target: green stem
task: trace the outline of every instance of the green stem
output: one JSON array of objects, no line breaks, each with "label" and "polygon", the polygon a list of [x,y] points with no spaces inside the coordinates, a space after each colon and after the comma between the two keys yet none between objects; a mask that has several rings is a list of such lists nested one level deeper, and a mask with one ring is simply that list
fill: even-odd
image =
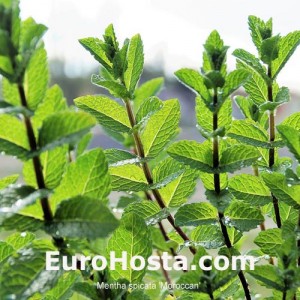
[{"label": "green stem", "polygon": [[[275,139],[275,118],[274,111],[270,111],[269,122],[269,141],[274,143]],[[281,228],[281,221],[278,200],[272,192],[272,198],[274,210],[277,226],[279,228]],[[269,79],[268,88],[268,101],[273,102],[273,88],[272,83],[273,85],[272,76],[272,71],[271,66],[268,66],[268,76],[270,80]],[[275,161],[275,149],[276,148],[272,147],[269,150],[269,166],[270,170],[274,165]]]},{"label": "green stem", "polygon": [[[218,212],[220,226],[223,236],[226,247],[230,250],[232,246],[228,233],[227,229],[223,222],[224,215],[223,212]],[[216,170],[219,166],[219,141],[218,136],[214,136],[213,139],[213,166]],[[251,300],[251,297],[247,281],[246,280],[244,273],[240,270],[238,274],[241,283],[244,290],[244,293],[247,300]],[[219,195],[221,191],[220,180],[220,173],[214,173],[214,187],[215,193]],[[218,113],[216,109],[213,114],[213,131],[215,132],[218,128]],[[213,104],[215,108],[217,108],[218,101],[217,92],[218,91],[214,90]]]},{"label": "green stem", "polygon": [[[145,158],[145,155],[143,145],[141,141],[139,133],[135,131],[133,131],[133,135],[138,156],[141,158]],[[182,238],[184,241],[189,242],[190,240],[180,227],[175,225],[175,221],[172,215],[168,215],[167,219],[171,225],[175,230]],[[131,104],[129,99],[124,99],[125,104],[130,123],[133,129],[136,124],[136,122],[134,114],[132,109]],[[143,171],[148,184],[153,184],[153,178],[148,163],[145,161],[143,161],[142,166]],[[166,207],[163,199],[158,189],[153,189],[152,192],[153,195],[161,209],[165,209]],[[189,245],[189,249],[192,254],[196,254],[196,250],[194,247],[190,246]]]}]

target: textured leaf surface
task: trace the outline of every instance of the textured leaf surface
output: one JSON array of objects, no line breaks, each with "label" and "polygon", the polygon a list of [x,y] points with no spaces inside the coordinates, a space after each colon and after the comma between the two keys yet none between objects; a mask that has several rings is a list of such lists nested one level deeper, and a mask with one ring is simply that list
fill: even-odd
[{"label": "textured leaf surface", "polygon": [[0,279],[1,288],[0,295],[3,299],[8,296],[15,297],[18,299],[27,299],[37,292],[44,293],[54,285],[61,273],[58,271],[52,272],[46,271],[46,260],[45,251],[53,251],[56,249],[47,241],[38,240],[33,242],[30,246],[19,251],[17,255],[13,257],[1,268]]},{"label": "textured leaf surface", "polygon": [[236,199],[245,201],[252,205],[257,205],[262,206],[271,202],[271,195],[269,190],[262,179],[259,177],[248,174],[240,174],[242,175],[237,175],[231,178],[228,185],[229,191],[233,194]]},{"label": "textured leaf surface", "polygon": [[2,263],[9,257],[14,253],[14,249],[10,244],[3,241],[0,241],[0,267]]},{"label": "textured leaf surface", "polygon": [[217,222],[217,216],[218,216],[216,208],[211,205],[210,203],[203,202],[201,203],[197,203],[187,204],[183,206],[180,207],[175,215],[175,222],[177,226],[196,226],[201,225],[212,224]]},{"label": "textured leaf surface", "polygon": [[266,254],[273,256],[277,256],[276,250],[282,245],[283,241],[281,235],[281,230],[277,228],[273,228],[275,229],[270,229],[260,232],[256,238],[255,237],[254,243],[259,246],[262,251]]},{"label": "textured leaf surface", "polygon": [[[121,218],[121,223],[114,233],[110,239],[108,243],[107,251],[115,251],[116,257],[122,257],[122,251],[127,251],[127,262],[134,256],[139,255],[146,259],[150,256],[152,251],[151,242],[151,234],[144,221],[142,218],[132,213],[128,213]],[[122,278],[127,280],[132,283],[140,283],[145,273],[145,269],[139,271],[133,270],[130,266],[126,270],[122,270],[121,264],[116,264],[115,270],[111,270],[110,274],[113,280],[117,280]]]},{"label": "textured leaf surface", "polygon": [[64,144],[68,144],[73,143],[81,139],[95,124],[94,120],[87,114],[83,112],[75,112],[67,111],[65,112],[60,112],[51,115],[44,121],[42,126],[40,130],[39,139],[39,144],[44,150],[49,150]]},{"label": "textured leaf surface", "polygon": [[222,234],[218,225],[212,226],[214,225],[201,225],[203,226],[199,226],[191,233],[191,237],[192,241],[196,242],[198,246],[201,246],[207,249],[215,249],[221,247],[224,243]]},{"label": "textured leaf surface", "polygon": [[35,235],[33,233],[27,232],[24,232],[20,233],[15,233],[11,235],[6,238],[6,242],[12,246],[15,250],[18,250],[22,248],[28,244],[35,239]]},{"label": "textured leaf surface", "polygon": [[140,191],[149,189],[148,183],[146,179],[143,171],[139,166],[133,165],[120,165],[122,166],[115,167],[111,167],[109,168],[109,172],[111,176],[112,184],[112,188],[113,190],[122,191]]},{"label": "textured leaf surface", "polygon": [[113,149],[108,149],[104,150],[105,155],[108,162],[109,166],[113,167],[113,166],[117,167],[118,166],[129,164],[135,164],[139,162],[140,160],[137,156],[129,152],[124,150],[117,149],[111,148]]},{"label": "textured leaf surface", "polygon": [[94,116],[100,124],[104,127],[116,132],[128,132],[131,128],[127,114],[125,108],[119,104],[115,101],[105,96],[84,96],[74,100],[76,106]]},{"label": "textured leaf surface", "polygon": [[54,205],[62,200],[68,199],[78,195],[82,195],[101,200],[106,198],[110,191],[110,179],[108,173],[108,166],[103,151],[100,149],[95,149],[89,151],[78,157],[76,161],[71,163],[68,167],[59,186],[51,199],[51,203]]},{"label": "textured leaf surface", "polygon": [[19,175],[17,174],[13,175],[11,175],[0,179],[0,190],[7,187],[8,185],[13,184],[18,180]]},{"label": "textured leaf surface", "polygon": [[248,231],[255,228],[264,221],[264,218],[262,214],[261,215],[261,210],[255,207],[253,207],[249,205],[242,205],[237,201],[233,201],[225,211],[224,214],[224,221],[226,225],[229,225],[234,227],[240,231]]},{"label": "textured leaf surface", "polygon": [[125,85],[127,89],[131,94],[133,93],[141,75],[142,74],[144,62],[143,45],[140,35],[136,35],[131,38],[128,49],[127,56],[127,68],[124,74],[124,79]]},{"label": "textured leaf surface", "polygon": [[72,238],[72,237],[87,238],[93,239],[101,237],[101,238],[106,237],[118,226],[118,221],[105,205],[97,199],[93,199],[83,196],[78,196],[60,203],[55,213],[54,219],[48,230],[53,234],[60,236]]},{"label": "textured leaf surface", "polygon": [[144,146],[145,156],[154,157],[160,153],[176,134],[179,123],[180,115],[180,108],[179,103],[177,99],[172,99],[164,102],[164,107],[151,117],[141,135],[141,140]]},{"label": "textured leaf surface", "polygon": [[163,107],[163,103],[159,98],[155,97],[152,97],[148,98],[142,103],[137,112],[136,116],[136,120],[137,124],[143,124],[147,122],[153,114],[154,114],[158,111]]},{"label": "textured leaf surface", "polygon": [[297,113],[294,113],[289,116],[285,119],[284,120],[280,125],[284,125],[292,127],[297,130],[299,131],[300,129],[300,112],[295,112]]}]

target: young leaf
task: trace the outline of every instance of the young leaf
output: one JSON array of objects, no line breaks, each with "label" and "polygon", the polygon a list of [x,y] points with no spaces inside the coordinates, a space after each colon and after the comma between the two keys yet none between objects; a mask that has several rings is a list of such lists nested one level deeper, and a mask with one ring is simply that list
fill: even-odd
[{"label": "young leaf", "polygon": [[179,103],[177,99],[172,99],[164,102],[163,108],[153,115],[148,121],[146,126],[141,135],[141,140],[144,146],[145,156],[148,157],[155,157],[161,152],[174,136],[176,134],[179,123],[180,115],[180,108]]},{"label": "young leaf", "polygon": [[131,128],[127,114],[125,108],[116,102],[109,98],[105,96],[84,96],[78,98],[74,100],[76,106],[94,116],[101,125],[113,131],[118,132],[128,132]]},{"label": "young leaf", "polygon": [[[137,215],[133,213],[127,213],[122,217],[120,225],[115,231],[112,236],[108,242],[107,251],[114,251],[116,256],[117,257],[121,257],[123,251],[126,251],[127,261],[130,261],[132,257],[137,255],[141,256],[146,260],[150,256],[152,251],[151,242],[151,234],[143,219]],[[141,282],[145,273],[145,268],[139,271],[135,270],[128,266],[124,271],[121,264],[117,263],[114,270],[110,269],[110,275],[113,280],[125,279],[132,283],[137,283]]]},{"label": "young leaf", "polygon": [[112,186],[112,190],[121,191],[133,191],[137,192],[142,190],[146,190],[150,188],[146,179],[143,171],[139,166],[126,164],[128,165],[122,165],[114,167],[110,167],[109,170],[112,182],[111,184]]},{"label": "young leaf", "polygon": [[6,238],[6,242],[12,246],[15,250],[18,250],[24,247],[34,240],[35,239],[35,235],[33,233],[27,232],[24,232],[20,233],[15,233],[11,235]]},{"label": "young leaf", "polygon": [[201,203],[197,203],[187,204],[180,207],[175,215],[175,222],[177,226],[196,226],[200,225],[213,224],[217,222],[217,215],[218,217],[217,209],[210,204],[210,203],[203,202]]},{"label": "young leaf", "polygon": [[277,254],[276,250],[282,245],[283,241],[281,235],[281,230],[277,228],[273,228],[275,229],[270,229],[263,231],[260,232],[256,238],[255,237],[254,243],[257,244],[264,253],[272,256],[276,256]]},{"label": "young leaf", "polygon": [[107,160],[110,167],[115,167],[128,164],[135,164],[140,162],[140,159],[135,155],[127,151],[118,149],[106,149],[108,150],[104,150],[105,155]]},{"label": "young leaf", "polygon": [[245,201],[252,205],[258,206],[256,205],[262,206],[267,204],[271,202],[271,196],[270,192],[268,188],[260,177],[247,174],[241,174],[235,176],[230,179],[228,185],[229,191],[233,194],[236,199]]},{"label": "young leaf", "polygon": [[0,190],[1,190],[12,184],[14,184],[18,179],[19,175],[17,174],[13,175],[11,175],[0,179]]},{"label": "young leaf", "polygon": [[137,112],[136,116],[136,120],[137,124],[143,124],[149,120],[151,116],[157,112],[163,107],[163,103],[159,98],[155,97],[151,97],[149,98],[148,98],[142,103]]},{"label": "young leaf", "polygon": [[190,166],[190,167],[201,170],[200,171],[213,173],[212,162],[212,149],[209,143],[205,143],[201,144],[194,141],[180,141],[174,143],[169,147],[167,151],[169,155],[180,162]]},{"label": "young leaf", "polygon": [[51,115],[45,119],[42,126],[40,130],[39,139],[39,144],[42,148],[42,151],[50,150],[61,145],[74,143],[82,138],[95,124],[94,120],[87,114],[83,112],[78,112],[66,111],[64,112],[60,112]]},{"label": "young leaf", "polygon": [[241,205],[239,201],[233,201],[227,208],[224,213],[224,221],[227,226],[227,224],[234,227],[238,230],[243,232],[244,231],[248,231],[255,228],[264,221],[264,218],[259,208],[253,207],[249,205]]},{"label": "young leaf", "polygon": [[263,40],[261,44],[260,50],[260,54],[261,60],[265,63],[269,65],[278,57],[279,47],[280,36],[278,35],[271,37]]},{"label": "young leaf", "polygon": [[57,235],[62,237],[77,238],[85,238],[94,239],[107,237],[118,225],[118,221],[105,205],[97,199],[89,198],[85,196],[78,196],[68,200],[62,201],[57,208],[55,213],[53,222],[49,225],[48,230],[51,234]]},{"label": "young leaf", "polygon": [[71,163],[68,167],[61,181],[61,184],[56,189],[54,194],[51,199],[51,203],[56,204],[63,200],[79,195],[85,196],[103,201],[106,198],[110,191],[110,179],[108,173],[108,166],[103,151],[100,149],[95,149],[87,152],[78,157],[76,161]]},{"label": "young leaf", "polygon": [[192,241],[196,242],[197,246],[201,246],[205,248],[206,249],[215,249],[220,247],[224,245],[224,242],[222,234],[220,229],[218,225],[201,225],[203,226],[199,226],[194,230],[192,231],[191,236]]},{"label": "young leaf", "polygon": [[284,125],[292,127],[297,130],[300,131],[300,112],[295,112],[297,113],[292,114],[285,119],[280,125]]},{"label": "young leaf", "polygon": [[143,70],[144,60],[143,48],[143,44],[140,35],[136,35],[131,38],[128,48],[127,57],[127,68],[124,74],[124,82],[126,87],[130,94],[133,94],[135,90],[137,84],[139,80]]},{"label": "young leaf", "polygon": [[61,271],[52,272],[46,271],[46,260],[45,251],[54,251],[55,249],[49,241],[36,240],[29,246],[19,251],[17,255],[13,257],[1,268],[0,279],[1,290],[0,291],[0,297],[3,299],[8,296],[13,296],[19,299],[28,299],[37,292],[44,293],[52,287],[54,286],[61,274]]}]

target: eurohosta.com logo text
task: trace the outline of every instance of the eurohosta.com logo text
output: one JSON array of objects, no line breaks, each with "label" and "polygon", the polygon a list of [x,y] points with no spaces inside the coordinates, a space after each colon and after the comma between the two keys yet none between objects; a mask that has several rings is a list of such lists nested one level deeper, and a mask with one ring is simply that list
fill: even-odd
[{"label": "eurohosta.com logo text", "polygon": [[57,251],[46,251],[46,270],[51,271],[56,271],[60,269],[67,271],[75,270],[79,268],[84,271],[88,262],[95,271],[102,271],[108,267],[111,271],[121,267],[122,270],[132,269],[137,271],[145,269],[151,271],[155,271],[161,269],[161,262],[163,268],[168,271],[196,270],[198,268],[205,271],[210,271],[213,267],[220,271],[224,271],[230,268],[232,270],[243,270],[247,269],[254,270],[255,266],[256,258],[253,256],[242,255],[229,258],[227,256],[221,255],[214,257],[207,255],[201,256],[198,261],[198,265],[195,264],[189,265],[187,257],[182,255],[172,256],[167,252],[162,252],[162,256],[152,255],[146,259],[142,256],[137,255],[133,256],[128,259],[129,255],[125,250],[120,253],[113,251],[109,252],[109,258],[101,255],[91,256],[76,255],[72,256],[66,256],[62,255]]}]

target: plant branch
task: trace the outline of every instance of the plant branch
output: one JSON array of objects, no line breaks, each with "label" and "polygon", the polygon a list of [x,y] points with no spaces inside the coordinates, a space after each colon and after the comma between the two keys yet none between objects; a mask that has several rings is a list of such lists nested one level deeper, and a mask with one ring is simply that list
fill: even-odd
[{"label": "plant branch", "polygon": [[[141,141],[139,133],[135,131],[133,131],[133,135],[138,156],[141,158],[145,158],[145,154],[142,142]],[[175,230],[182,238],[185,241],[190,241],[190,240],[180,227],[175,225],[175,221],[172,215],[168,215],[167,219],[171,225]],[[125,104],[130,123],[133,129],[136,124],[136,122],[134,114],[132,109],[131,104],[129,99],[124,99]],[[146,161],[142,162],[142,168],[147,181],[149,185],[153,184],[153,178],[148,164]],[[167,208],[166,207],[164,201],[160,193],[157,189],[153,189],[152,192],[157,202],[161,209]],[[189,249],[192,254],[196,254],[196,250],[194,247],[190,246],[189,245]]]},{"label": "plant branch", "polygon": [[[274,111],[270,111],[269,122],[269,141],[274,143],[275,139],[275,118]],[[278,200],[272,192],[272,198],[274,210],[277,226],[279,228],[281,228],[281,221]],[[272,70],[270,64],[268,67],[268,76],[270,80],[268,84],[268,101],[273,102],[273,89],[272,82],[273,84],[272,77]],[[269,168],[271,169],[273,166],[275,162],[275,149],[276,148],[272,147],[269,150]]]},{"label": "plant branch", "polygon": [[[223,222],[224,215],[223,212],[218,211],[219,222],[226,247],[230,250],[232,246],[228,233],[227,229]],[[219,141],[218,136],[214,136],[213,139],[213,166],[216,170],[219,166]],[[244,290],[244,293],[247,300],[251,300],[251,296],[250,294],[249,287],[244,274],[242,270],[240,270],[238,274],[241,283]],[[220,181],[220,173],[214,173],[214,189],[216,194],[220,194],[221,190]],[[213,114],[213,131],[215,132],[218,128],[218,113],[216,109]],[[215,89],[214,91],[213,104],[215,108],[217,108],[218,101],[217,90]]]},{"label": "plant branch", "polygon": [[[159,260],[162,272],[165,279],[168,285],[169,286],[173,285],[172,284],[169,274],[166,269],[164,269],[160,251],[157,250],[157,253],[159,257]],[[172,289],[169,289],[169,293],[172,297],[174,295]]]}]

